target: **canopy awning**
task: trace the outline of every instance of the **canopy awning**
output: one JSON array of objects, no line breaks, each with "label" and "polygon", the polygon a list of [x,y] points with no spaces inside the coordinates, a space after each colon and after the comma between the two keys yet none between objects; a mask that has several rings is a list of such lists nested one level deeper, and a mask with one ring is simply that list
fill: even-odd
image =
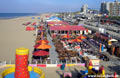
[{"label": "canopy awning", "polygon": [[51,25],[50,30],[66,30],[64,31],[68,30],[66,31],[73,30],[84,30],[86,29],[82,26],[71,26],[67,25],[69,26],[64,25],[66,26],[63,25],[61,26],[52,26]]}]

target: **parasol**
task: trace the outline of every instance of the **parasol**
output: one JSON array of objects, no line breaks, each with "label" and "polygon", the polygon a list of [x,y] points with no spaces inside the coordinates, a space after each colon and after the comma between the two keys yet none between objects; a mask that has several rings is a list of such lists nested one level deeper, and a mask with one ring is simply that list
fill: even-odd
[{"label": "parasol", "polygon": [[47,49],[51,48],[51,46],[46,44],[43,44],[39,45],[35,45],[34,47],[37,49]]},{"label": "parasol", "polygon": [[69,35],[65,35],[61,36],[61,38],[71,38],[71,36]]},{"label": "parasol", "polygon": [[86,37],[82,35],[81,35],[76,38],[80,39],[86,39]]},{"label": "parasol", "polygon": [[80,39],[73,39],[72,42],[82,42],[82,40]]},{"label": "parasol", "polygon": [[37,51],[36,51],[32,54],[35,56],[44,56],[49,55],[49,52],[41,50]]},{"label": "parasol", "polygon": [[37,43],[44,44],[48,44],[50,42],[47,40],[39,40],[35,42]]}]

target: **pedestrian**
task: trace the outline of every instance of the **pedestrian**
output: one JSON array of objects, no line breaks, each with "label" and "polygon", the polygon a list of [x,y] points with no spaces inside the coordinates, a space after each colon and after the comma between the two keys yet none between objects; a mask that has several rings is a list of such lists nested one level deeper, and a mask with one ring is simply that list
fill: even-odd
[{"label": "pedestrian", "polygon": [[61,67],[60,67],[63,72],[65,68],[65,64],[62,64]]}]

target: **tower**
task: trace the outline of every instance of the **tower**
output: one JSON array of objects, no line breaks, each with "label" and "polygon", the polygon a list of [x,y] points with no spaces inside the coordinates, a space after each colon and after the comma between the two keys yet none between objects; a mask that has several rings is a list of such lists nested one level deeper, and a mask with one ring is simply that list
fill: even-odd
[{"label": "tower", "polygon": [[16,50],[16,60],[15,73],[15,78],[30,78],[28,70],[28,49],[24,48],[19,48],[17,49]]}]

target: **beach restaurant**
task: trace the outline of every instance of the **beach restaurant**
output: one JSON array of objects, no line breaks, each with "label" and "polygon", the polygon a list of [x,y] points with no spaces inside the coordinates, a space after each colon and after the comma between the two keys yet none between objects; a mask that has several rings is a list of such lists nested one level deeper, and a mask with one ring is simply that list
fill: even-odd
[{"label": "beach restaurant", "polygon": [[66,25],[62,25],[60,26],[51,26],[49,30],[50,30],[50,34],[54,34],[55,36],[55,34],[60,35],[65,35],[69,33],[70,34],[80,35],[86,33],[87,32],[85,28],[82,26],[76,26],[72,25],[74,26]]},{"label": "beach restaurant", "polygon": [[52,26],[65,25],[69,25],[69,23],[62,21],[57,22],[53,21],[49,21],[51,22],[47,22],[48,26]]}]

